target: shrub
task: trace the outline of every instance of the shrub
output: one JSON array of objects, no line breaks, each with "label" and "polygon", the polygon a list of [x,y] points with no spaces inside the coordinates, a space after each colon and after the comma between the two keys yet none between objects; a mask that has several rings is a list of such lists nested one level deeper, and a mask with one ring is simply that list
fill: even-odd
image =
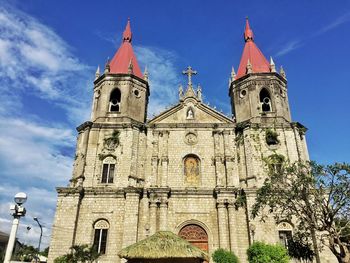
[{"label": "shrub", "polygon": [[277,244],[275,245],[268,244],[261,242],[254,242],[247,251],[249,263],[287,263],[289,262],[289,258],[287,250],[282,246]]},{"label": "shrub", "polygon": [[54,260],[54,263],[91,263],[95,261],[99,256],[99,254],[94,247],[90,247],[87,245],[76,245],[71,247],[71,252],[67,254],[63,255],[59,257]]},{"label": "shrub", "polygon": [[212,257],[214,261],[214,262],[219,263],[239,263],[239,261],[236,255],[232,252],[222,249],[218,249],[213,253]]}]

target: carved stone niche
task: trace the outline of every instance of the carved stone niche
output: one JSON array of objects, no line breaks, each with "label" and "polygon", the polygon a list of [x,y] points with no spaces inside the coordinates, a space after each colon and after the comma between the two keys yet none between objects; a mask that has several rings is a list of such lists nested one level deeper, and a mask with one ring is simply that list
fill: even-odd
[{"label": "carved stone niche", "polygon": [[114,130],[112,134],[105,137],[104,142],[104,148],[110,151],[112,151],[116,149],[119,146],[120,142],[119,138],[120,132],[116,130]]},{"label": "carved stone niche", "polygon": [[198,143],[198,139],[197,132],[193,131],[188,131],[190,132],[187,132],[184,138],[184,142],[189,145],[194,145]]}]

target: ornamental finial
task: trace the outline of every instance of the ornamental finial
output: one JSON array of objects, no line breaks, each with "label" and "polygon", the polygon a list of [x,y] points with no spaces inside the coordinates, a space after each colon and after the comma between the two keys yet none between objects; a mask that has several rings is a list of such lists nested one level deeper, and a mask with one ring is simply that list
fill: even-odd
[{"label": "ornamental finial", "polygon": [[285,79],[286,79],[286,75],[285,71],[281,65],[280,70],[280,75]]},{"label": "ornamental finial", "polygon": [[100,69],[99,65],[98,65],[95,75],[95,80],[99,78],[100,76]]},{"label": "ornamental finial", "polygon": [[144,75],[143,73],[144,77],[144,80],[148,82],[149,78],[149,75],[147,66],[145,66]]},{"label": "ornamental finial", "polygon": [[272,72],[276,72],[276,67],[274,62],[271,56],[270,58],[270,71]]},{"label": "ornamental finial", "polygon": [[197,71],[192,70],[191,66],[188,66],[187,70],[185,72],[185,69],[182,73],[183,75],[187,75],[188,77],[188,86],[192,86],[192,75],[196,75],[197,73]]},{"label": "ornamental finial", "polygon": [[233,82],[236,78],[236,74],[233,66],[232,65],[231,78],[231,82]]}]

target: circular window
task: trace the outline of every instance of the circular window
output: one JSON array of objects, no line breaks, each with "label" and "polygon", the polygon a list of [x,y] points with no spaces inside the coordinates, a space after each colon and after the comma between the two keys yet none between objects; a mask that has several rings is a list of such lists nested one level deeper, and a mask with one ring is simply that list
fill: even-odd
[{"label": "circular window", "polygon": [[134,91],[134,95],[137,96],[139,96],[139,91],[135,89]]},{"label": "circular window", "polygon": [[242,90],[240,93],[240,97],[242,98],[246,96],[247,92],[246,90]]}]

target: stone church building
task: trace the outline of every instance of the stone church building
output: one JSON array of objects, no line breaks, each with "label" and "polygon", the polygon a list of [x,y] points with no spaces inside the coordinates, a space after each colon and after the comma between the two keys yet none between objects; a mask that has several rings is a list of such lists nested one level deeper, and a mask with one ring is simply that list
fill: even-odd
[{"label": "stone church building", "polygon": [[[305,136],[305,126],[291,120],[286,74],[282,68],[277,72],[273,60],[268,61],[255,43],[252,31],[247,20],[244,35],[245,45],[237,73],[233,69],[230,77],[228,92],[231,103],[233,117],[228,117],[211,107],[203,103],[201,87],[192,85],[192,76],[197,73],[190,67],[184,72],[189,78],[186,87],[179,87],[179,103],[148,121],[147,108],[151,89],[149,85],[147,72],[142,73],[132,47],[132,34],[129,21],[123,34],[121,45],[111,61],[107,63],[102,73],[96,71],[91,120],[79,125],[74,168],[69,187],[57,187],[58,198],[48,262],[69,251],[70,246],[77,244],[94,244],[101,254],[99,262],[121,263],[118,253],[121,249],[145,238],[161,230],[168,230],[179,235],[210,254],[219,247],[233,251],[243,262],[247,262],[246,250],[253,241],[262,240],[271,243],[284,242],[293,231],[293,225],[288,222],[275,223],[271,217],[264,223],[250,218],[250,212],[258,188],[262,185],[267,174],[265,160],[269,159],[276,170],[281,159],[288,159],[292,161],[309,159]],[[244,195],[247,205],[241,206]],[[323,262],[333,262],[325,258]]]}]

